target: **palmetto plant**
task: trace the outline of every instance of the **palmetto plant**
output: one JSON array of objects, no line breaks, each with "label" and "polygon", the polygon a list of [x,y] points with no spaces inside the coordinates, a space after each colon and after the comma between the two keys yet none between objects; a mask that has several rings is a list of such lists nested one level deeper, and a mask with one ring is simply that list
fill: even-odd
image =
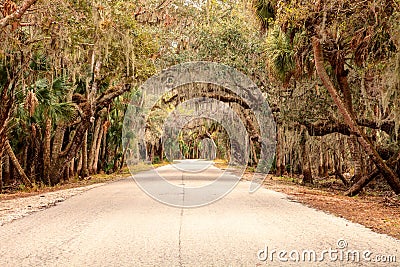
[{"label": "palmetto plant", "polygon": [[255,12],[261,24],[262,30],[266,30],[273,19],[275,19],[275,15],[276,11],[275,12],[276,1],[266,0],[254,0],[253,4],[255,9]]},{"label": "palmetto plant", "polygon": [[268,59],[269,65],[272,70],[277,76],[283,80],[290,77],[295,68],[294,51],[289,38],[286,33],[284,33],[278,25],[271,30],[269,35],[266,40],[266,54]]},{"label": "palmetto plant", "polygon": [[[49,177],[49,172],[51,161],[51,134],[53,131],[53,125],[55,121],[58,124],[65,123],[73,119],[75,112],[74,106],[69,102],[67,102],[66,95],[69,95],[70,90],[63,77],[58,77],[50,83],[47,79],[40,79],[31,87],[35,92],[38,102],[38,106],[34,115],[40,121],[44,124],[44,133],[43,137],[44,141],[43,152],[43,180],[51,185],[51,177]],[[55,140],[57,144],[62,140]],[[54,151],[54,153],[58,153],[58,151]]]},{"label": "palmetto plant", "polygon": [[[75,119],[77,112],[75,107],[72,103],[67,101],[67,96],[71,94],[71,90],[64,77],[57,77],[51,82],[46,78],[41,78],[37,80],[24,91],[19,91],[19,104],[14,119],[13,125],[19,127],[14,127],[13,131],[18,138],[13,138],[14,144],[17,139],[21,150],[26,151],[30,151],[29,155],[25,151],[24,155],[23,164],[28,175],[35,180],[40,180],[45,183],[51,184],[49,175],[48,175],[51,162],[51,155],[58,153],[61,147],[64,134],[52,137],[54,130],[57,125],[66,125]],[[51,145],[53,137],[53,151],[51,151]]]},{"label": "palmetto plant", "polygon": [[67,95],[71,93],[71,89],[67,83],[64,77],[57,77],[50,83],[46,78],[40,79],[33,84],[30,88],[30,93],[35,95],[29,99],[36,97],[37,101],[37,107],[33,115],[36,119],[40,121],[44,121],[47,119],[51,119],[54,121],[60,121],[67,122],[73,119],[76,112],[74,105],[70,102],[67,101]]}]

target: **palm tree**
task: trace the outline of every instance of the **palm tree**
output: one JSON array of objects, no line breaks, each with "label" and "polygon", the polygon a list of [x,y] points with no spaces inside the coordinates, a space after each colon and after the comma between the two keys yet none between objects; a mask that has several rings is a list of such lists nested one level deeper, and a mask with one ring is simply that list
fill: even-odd
[{"label": "palm tree", "polygon": [[[66,83],[64,77],[56,77],[51,83],[45,78],[39,79],[29,88],[30,90],[27,95],[27,103],[32,102],[37,104],[30,104],[25,106],[34,107],[30,112],[30,116],[34,117],[35,120],[40,122],[44,125],[43,144],[43,180],[50,185],[56,183],[49,176],[49,170],[51,165],[52,153],[53,152],[55,158],[60,152],[64,135],[64,130],[60,128],[61,126],[74,118],[75,110],[74,105],[71,103],[66,101],[66,97],[70,92],[70,88]],[[54,125],[58,126],[58,132],[53,141],[53,151],[51,151],[51,142]]]}]

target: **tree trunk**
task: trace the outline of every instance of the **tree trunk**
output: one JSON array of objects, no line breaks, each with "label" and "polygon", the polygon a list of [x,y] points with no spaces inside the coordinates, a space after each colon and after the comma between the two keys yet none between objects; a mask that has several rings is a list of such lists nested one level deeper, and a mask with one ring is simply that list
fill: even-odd
[{"label": "tree trunk", "polygon": [[107,134],[108,128],[110,124],[109,120],[108,122],[107,120],[103,127],[104,128],[103,131],[102,146],[100,158],[101,159],[100,163],[100,168],[103,168],[106,161],[107,142]]},{"label": "tree trunk", "polygon": [[43,165],[44,163],[43,169],[43,173],[44,177],[42,178],[50,185],[54,185],[58,183],[56,182],[59,182],[54,180],[55,177],[50,177],[49,174],[51,163],[51,139],[52,121],[49,115],[46,119],[45,126],[44,140],[43,151]]},{"label": "tree trunk", "polygon": [[6,76],[9,76],[2,88],[0,90],[0,97],[1,101],[0,108],[0,151],[4,151],[7,140],[8,128],[8,124],[10,120],[11,113],[13,109],[14,99],[14,92],[15,86],[14,79],[19,78],[17,77],[12,78],[8,75]]},{"label": "tree trunk", "polygon": [[82,178],[88,177],[89,176],[88,167],[88,151],[87,140],[88,134],[86,130],[84,137],[82,147]]},{"label": "tree trunk", "polygon": [[[58,160],[52,163],[51,171],[51,175],[54,175],[60,179],[64,172],[65,167],[70,160],[75,157],[82,148],[82,145],[88,142],[83,142],[85,135],[87,131],[91,124],[91,119],[96,113],[101,111],[105,107],[111,104],[112,101],[117,97],[130,90],[131,90],[132,78],[127,78],[121,83],[116,85],[109,88],[95,99],[94,101],[87,101],[79,102],[79,106],[81,115],[81,122],[77,124],[73,138],[70,139],[69,142],[60,154]],[[94,77],[94,81],[98,78]]]},{"label": "tree trunk", "polygon": [[325,69],[322,48],[321,44],[317,37],[313,37],[312,42],[314,54],[316,70],[324,85],[330,94],[333,100],[337,106],[344,119],[344,120],[354,134],[359,137],[359,141],[362,146],[367,154],[373,161],[379,170],[383,175],[387,181],[390,186],[396,194],[400,194],[400,179],[392,169],[390,169],[380,156],[368,138],[364,133],[359,127],[355,119],[352,115],[351,111],[348,110],[345,104],[340,97],[337,90],[330,79]]},{"label": "tree trunk", "polygon": [[354,168],[354,175],[351,180],[352,184],[357,183],[359,179],[363,176],[362,169],[362,157],[361,152],[359,148],[359,144],[355,135],[351,135],[348,139],[348,143],[350,150],[352,158],[352,160]]},{"label": "tree trunk", "polygon": [[68,181],[70,178],[70,162],[69,162],[64,169],[63,181]]},{"label": "tree trunk", "polygon": [[[323,177],[329,177],[329,172],[330,166],[329,161],[330,163],[330,155],[328,150],[326,149],[325,148],[324,155],[324,159],[323,172],[324,170],[323,175]],[[324,147],[326,147],[325,144]]]},{"label": "tree trunk", "polygon": [[[119,147],[118,144],[115,148],[114,153],[113,159],[114,157],[113,171],[115,172],[117,171],[119,166],[118,163],[117,155]],[[128,145],[127,146],[128,148]]]},{"label": "tree trunk", "polygon": [[311,168],[310,164],[309,151],[307,144],[307,133],[306,129],[303,128],[300,139],[300,144],[302,156],[302,171],[303,177],[302,184],[313,184],[313,180]]},{"label": "tree trunk", "polygon": [[96,145],[94,159],[92,167],[93,173],[95,173],[96,175],[98,168],[98,164],[100,153],[102,139],[104,128],[105,127],[100,127],[100,132],[98,136],[98,139]]},{"label": "tree trunk", "polygon": [[79,155],[78,160],[76,171],[76,172],[79,176],[81,174],[82,166],[83,165],[82,162],[82,157],[83,159],[82,155],[82,151]]},{"label": "tree trunk", "polygon": [[126,146],[124,150],[123,151],[122,157],[121,160],[120,169],[122,169],[125,162],[125,159],[128,148],[130,143],[130,139],[129,138]]},{"label": "tree trunk", "polygon": [[335,177],[340,179],[347,188],[349,185],[349,183],[345,177],[343,176],[342,171],[342,166],[341,155],[337,155],[335,152],[334,157],[334,163]]},{"label": "tree trunk", "polygon": [[100,129],[102,125],[102,120],[100,116],[96,121],[95,126],[94,132],[92,140],[91,145],[89,156],[89,161],[88,166],[89,170],[89,174],[93,174],[94,172],[93,166],[94,166],[95,157],[97,145],[97,142],[99,138],[100,133]]},{"label": "tree trunk", "polygon": [[29,161],[27,172],[28,172],[27,176],[30,177],[36,177],[34,181],[40,181],[46,183],[49,181],[43,179],[45,178],[41,175],[36,175],[37,170],[40,169],[39,165],[41,161],[39,160],[40,148],[40,143],[41,139],[37,135],[37,129],[35,125],[31,125],[32,130],[31,139],[30,137],[31,142],[30,147],[31,145],[30,159],[30,163]]},{"label": "tree trunk", "polygon": [[[28,168],[28,157],[29,143],[23,148],[23,152],[21,156],[22,158],[20,162],[22,162],[21,166],[26,174],[28,169],[27,166]],[[30,158],[30,161],[32,161],[32,158]]]},{"label": "tree trunk", "polygon": [[284,163],[283,144],[283,140],[282,131],[283,129],[281,127],[277,126],[277,134],[276,132],[277,137],[276,154],[276,175],[278,176],[282,176],[284,171]]},{"label": "tree trunk", "polygon": [[[151,148],[150,152],[151,150],[150,155],[150,162],[153,163],[154,159],[154,155],[155,155],[154,151],[155,149],[153,144],[150,144],[150,150]],[[187,158],[190,158],[190,146],[187,153]]]},{"label": "tree trunk", "polygon": [[53,140],[53,144],[51,154],[51,162],[56,162],[58,159],[62,150],[62,146],[64,139],[65,130],[65,126],[60,124],[61,125],[57,125],[55,131]]},{"label": "tree trunk", "polygon": [[325,177],[324,174],[324,150],[322,138],[320,138],[319,153],[319,159],[318,172],[318,176],[321,177]]},{"label": "tree trunk", "polygon": [[162,163],[164,160],[164,147],[162,143],[161,144],[161,139],[160,142],[160,151],[161,149],[160,154],[160,162]]},{"label": "tree trunk", "polygon": [[11,177],[10,172],[10,165],[9,156],[5,153],[3,153],[3,180],[4,184],[10,183],[9,182]]},{"label": "tree trunk", "polygon": [[2,193],[3,189],[3,159],[2,155],[3,153],[1,150],[0,152],[0,194]]},{"label": "tree trunk", "polygon": [[[344,195],[349,196],[354,196],[358,194],[366,185],[374,179],[379,176],[380,172],[376,169],[371,172],[371,173],[367,175],[362,177],[345,192]],[[387,162],[388,165],[393,168],[400,162],[400,152],[396,155],[391,157]]]},{"label": "tree trunk", "polygon": [[74,159],[70,162],[69,173],[69,177],[74,177],[75,175],[75,159]]},{"label": "tree trunk", "polygon": [[5,143],[5,150],[14,166],[16,170],[22,179],[25,185],[29,187],[32,187],[32,184],[28,177],[26,175],[19,162],[14,153],[10,144],[8,140]]}]

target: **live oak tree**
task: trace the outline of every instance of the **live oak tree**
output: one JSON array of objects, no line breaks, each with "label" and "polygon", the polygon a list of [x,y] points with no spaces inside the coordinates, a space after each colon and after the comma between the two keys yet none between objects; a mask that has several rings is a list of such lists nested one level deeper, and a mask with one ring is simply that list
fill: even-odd
[{"label": "live oak tree", "polygon": [[[262,19],[271,25],[267,38],[275,47],[267,47],[268,59],[272,74],[283,81],[283,89],[292,92],[305,84],[302,90],[304,96],[308,94],[307,101],[295,102],[297,106],[307,105],[299,117],[295,112],[287,111],[293,122],[306,126],[311,135],[326,135],[335,132],[350,136],[349,141],[354,163],[359,166],[360,152],[356,146],[362,147],[362,151],[375,165],[377,170],[366,176],[354,178],[356,182],[346,194],[354,195],[369,181],[379,173],[385,178],[394,192],[400,193],[399,174],[396,169],[399,147],[397,139],[398,131],[398,106],[399,98],[397,92],[399,74],[395,72],[399,53],[399,7],[397,1],[294,1],[256,1],[256,9],[261,11],[263,6],[271,11],[264,17],[258,12]],[[387,154],[387,144],[391,144],[392,150]],[[324,118],[312,114],[313,110],[317,112]],[[322,102],[318,101],[320,97],[325,98]],[[356,171],[361,169],[357,166]]]},{"label": "live oak tree", "polygon": [[[157,48],[147,27],[139,26],[131,15],[137,6],[129,1],[86,2],[62,1],[53,2],[43,1],[35,4],[35,8],[30,8],[36,1],[20,2],[21,7],[11,2],[16,8],[9,8],[10,0],[1,4],[3,16],[0,20],[2,28],[1,33],[2,44],[0,48],[2,97],[0,137],[2,146],[7,145],[7,151],[15,151],[11,157],[16,169],[26,185],[30,185],[30,181],[55,184],[76,171],[79,155],[86,135],[90,137],[86,140],[93,142],[88,147],[93,148],[89,162],[91,171],[96,171],[102,138],[91,136],[93,122],[98,122],[96,128],[102,133],[107,130],[107,122],[102,110],[113,110],[113,100],[119,96],[134,89],[138,84],[154,72],[154,68],[151,58]],[[7,133],[12,137],[13,148],[7,140]],[[62,80],[62,88],[54,88],[59,84]]]}]

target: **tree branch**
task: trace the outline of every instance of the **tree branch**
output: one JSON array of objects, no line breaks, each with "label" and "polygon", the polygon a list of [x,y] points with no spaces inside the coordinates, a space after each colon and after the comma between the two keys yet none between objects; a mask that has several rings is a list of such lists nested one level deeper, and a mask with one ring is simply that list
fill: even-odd
[{"label": "tree branch", "polygon": [[96,112],[98,112],[102,109],[110,104],[113,100],[114,99],[119,96],[126,92],[130,91],[132,87],[131,88],[131,84],[128,80],[124,82],[114,86],[106,91],[96,98],[95,104],[95,108]]},{"label": "tree branch", "polygon": [[0,28],[3,28],[9,25],[18,20],[20,20],[23,15],[31,6],[35,4],[38,0],[25,0],[20,7],[18,7],[16,11],[0,20]]}]

